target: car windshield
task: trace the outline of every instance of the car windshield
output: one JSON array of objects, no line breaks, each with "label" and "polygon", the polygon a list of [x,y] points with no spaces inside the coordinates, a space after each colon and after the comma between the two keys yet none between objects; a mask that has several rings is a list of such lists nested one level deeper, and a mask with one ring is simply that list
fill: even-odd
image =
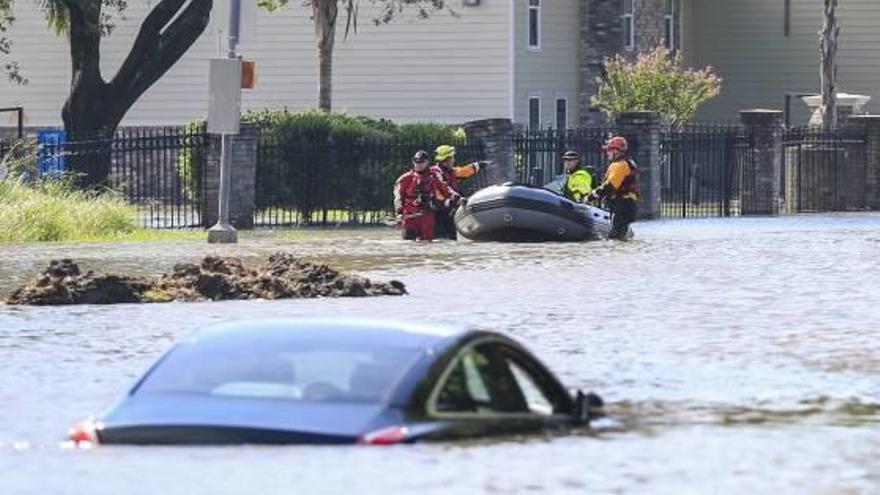
[{"label": "car windshield", "polygon": [[274,338],[241,340],[237,339],[223,339],[207,342],[180,343],[152,370],[134,392],[138,396],[156,394],[193,394],[198,395],[310,401],[381,403],[386,401],[390,392],[420,353],[419,348],[408,345],[399,346],[361,341],[340,341]]}]

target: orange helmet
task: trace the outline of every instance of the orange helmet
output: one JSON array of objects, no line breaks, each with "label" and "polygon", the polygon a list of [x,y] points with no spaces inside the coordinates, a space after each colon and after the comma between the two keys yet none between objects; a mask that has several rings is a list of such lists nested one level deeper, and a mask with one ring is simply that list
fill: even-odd
[{"label": "orange helmet", "polygon": [[628,149],[628,145],[627,141],[624,137],[620,136],[614,136],[607,140],[602,149],[606,151],[612,150],[616,150],[622,152],[626,152]]}]

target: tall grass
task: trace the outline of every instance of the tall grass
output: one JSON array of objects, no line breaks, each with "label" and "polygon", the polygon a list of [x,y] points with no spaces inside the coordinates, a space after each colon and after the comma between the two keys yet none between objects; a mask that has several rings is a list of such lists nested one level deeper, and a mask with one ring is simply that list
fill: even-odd
[{"label": "tall grass", "polygon": [[7,178],[0,180],[0,242],[63,241],[125,238],[135,233],[138,229],[136,209],[117,196],[111,193],[98,194],[74,189],[64,180],[48,179],[29,182],[16,178]]}]

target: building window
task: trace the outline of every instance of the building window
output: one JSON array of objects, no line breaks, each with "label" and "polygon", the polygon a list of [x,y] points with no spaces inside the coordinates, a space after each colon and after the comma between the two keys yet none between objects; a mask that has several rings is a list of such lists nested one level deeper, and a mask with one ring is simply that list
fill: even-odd
[{"label": "building window", "polygon": [[540,0],[529,0],[529,48],[538,49],[540,48],[541,27],[541,9]]},{"label": "building window", "polygon": [[560,130],[564,130],[568,128],[567,101],[567,99],[563,98],[556,98],[556,128]]},{"label": "building window", "polygon": [[541,107],[541,98],[536,96],[529,96],[529,128],[534,129],[539,129],[541,124],[540,105]]},{"label": "building window", "polygon": [[665,22],[666,26],[665,37],[667,49],[673,52],[676,48],[675,31],[675,0],[666,0],[666,9]]},{"label": "building window", "polygon": [[624,23],[624,47],[628,50],[635,50],[635,25],[634,21],[635,15],[634,0],[624,0],[623,25]]}]

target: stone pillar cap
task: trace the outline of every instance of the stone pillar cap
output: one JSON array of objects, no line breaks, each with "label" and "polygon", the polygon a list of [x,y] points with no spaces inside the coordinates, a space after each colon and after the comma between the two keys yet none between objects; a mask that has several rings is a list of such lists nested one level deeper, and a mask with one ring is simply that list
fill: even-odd
[{"label": "stone pillar cap", "polygon": [[618,122],[623,122],[635,124],[651,124],[660,123],[662,120],[662,116],[660,113],[651,111],[633,111],[629,112],[622,112],[615,117]]},{"label": "stone pillar cap", "polygon": [[744,110],[740,110],[740,114],[771,115],[781,115],[784,113],[780,110],[764,109],[748,109]]},{"label": "stone pillar cap", "polygon": [[751,126],[767,126],[782,125],[784,115],[782,111],[765,109],[751,109],[749,110],[744,110],[740,112],[740,119],[743,124]]}]

